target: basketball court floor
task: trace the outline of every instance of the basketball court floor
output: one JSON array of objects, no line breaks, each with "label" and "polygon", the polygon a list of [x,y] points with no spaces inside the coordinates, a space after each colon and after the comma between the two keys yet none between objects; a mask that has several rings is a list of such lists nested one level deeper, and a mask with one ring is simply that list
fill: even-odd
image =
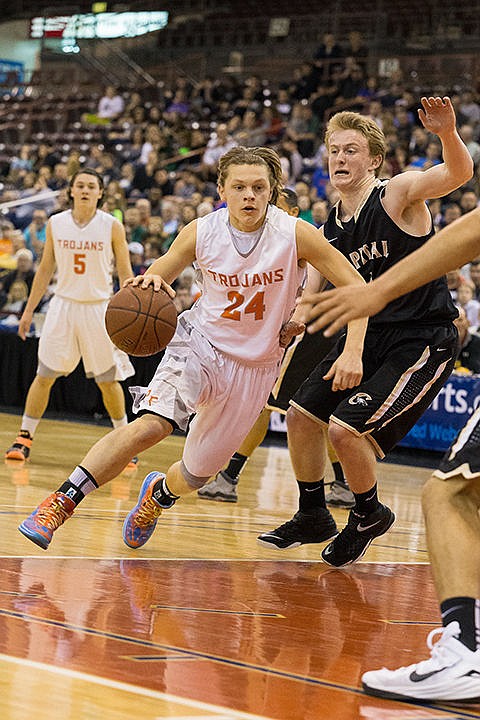
[{"label": "basketball court floor", "polygon": [[[160,518],[156,532],[145,547],[134,552],[123,544],[121,532],[125,514],[135,503],[141,480],[151,469],[163,469],[181,456],[182,437],[174,437],[140,456],[140,467],[87,497],[70,520],[58,530],[48,551],[40,550],[17,531],[18,524],[50,491],[57,489],[91,444],[108,430],[104,427],[43,419],[37,432],[30,462],[23,465],[0,463],[0,719],[25,720],[38,717],[50,720],[149,720],[170,718],[177,720],[435,720],[443,718],[480,718],[480,706],[417,705],[371,698],[361,692],[361,673],[381,666],[396,667],[427,657],[426,636],[440,621],[428,564],[419,495],[430,469],[380,463],[380,495],[398,515],[393,529],[373,543],[363,560],[345,571],[331,569],[320,561],[321,546],[311,545],[282,553],[256,544],[256,535],[289,519],[297,506],[296,486],[285,447],[260,447],[241,476],[238,504],[200,500],[194,495],[182,500]],[[0,448],[7,449],[16,433],[19,417],[0,413]],[[347,510],[333,510],[340,527],[347,521]]]}]

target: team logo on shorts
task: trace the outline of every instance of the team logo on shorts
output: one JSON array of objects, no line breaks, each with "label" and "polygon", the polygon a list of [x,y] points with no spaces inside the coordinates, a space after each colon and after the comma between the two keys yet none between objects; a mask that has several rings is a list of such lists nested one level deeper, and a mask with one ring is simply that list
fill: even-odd
[{"label": "team logo on shorts", "polygon": [[365,393],[357,393],[348,400],[348,403],[353,405],[357,405],[367,406],[368,402],[372,400],[372,398],[369,394]]}]

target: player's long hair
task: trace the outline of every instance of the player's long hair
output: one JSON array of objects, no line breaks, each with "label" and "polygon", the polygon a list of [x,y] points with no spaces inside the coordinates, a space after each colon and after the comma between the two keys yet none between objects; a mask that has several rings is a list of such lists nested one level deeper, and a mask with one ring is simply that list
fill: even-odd
[{"label": "player's long hair", "polygon": [[273,149],[265,147],[247,147],[239,146],[231,149],[220,158],[219,162],[217,183],[219,187],[223,187],[226,181],[228,170],[231,165],[264,165],[267,169],[272,193],[270,202],[275,205],[283,186],[282,181],[282,169],[279,156]]},{"label": "player's long hair", "polygon": [[343,111],[337,113],[331,117],[327,124],[325,135],[325,144],[328,151],[332,133],[339,130],[354,130],[360,132],[367,140],[371,157],[381,156],[381,162],[375,172],[375,176],[379,177],[386,153],[386,142],[384,134],[375,122],[371,119],[358,113],[350,111]]},{"label": "player's long hair", "polygon": [[103,201],[104,193],[104,183],[103,178],[98,172],[91,168],[81,168],[74,173],[70,178],[67,193],[68,202],[72,202],[71,189],[77,177],[82,174],[91,175],[96,178],[97,178],[100,190],[103,192],[97,202],[97,209]]}]

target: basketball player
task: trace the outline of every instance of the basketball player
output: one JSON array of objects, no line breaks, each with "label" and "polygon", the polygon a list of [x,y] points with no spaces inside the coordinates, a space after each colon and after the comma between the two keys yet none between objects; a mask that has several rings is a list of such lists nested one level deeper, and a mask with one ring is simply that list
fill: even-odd
[{"label": "basketball player", "polygon": [[[383,458],[410,429],[430,404],[453,369],[457,350],[457,332],[452,320],[458,315],[445,283],[443,279],[433,281],[393,302],[371,319],[366,335],[363,355],[364,371],[362,383],[352,390],[336,391],[324,373],[343,347],[343,339],[339,340],[334,350],[319,364],[293,398],[287,416],[289,449],[300,492],[299,511],[292,520],[258,538],[261,543],[284,550],[307,542],[320,542],[324,532],[314,512],[322,511],[327,524],[323,482],[325,461],[324,446],[327,432],[336,451],[355,499],[346,527],[322,550],[322,558],[329,565],[340,567],[353,563],[363,555],[374,538],[386,532],[394,522],[394,513],[377,498],[376,456]],[[454,111],[449,98],[422,98],[419,116],[425,129],[438,135],[442,144],[443,162],[425,171],[404,172],[385,182],[377,179],[385,157],[385,136],[371,119],[354,112],[340,112],[329,120],[325,137],[331,182],[340,197],[323,227],[326,238],[345,255],[369,282],[427,241],[435,231],[425,199],[445,196],[470,178],[473,170],[472,160],[456,129]]]},{"label": "basketball player", "polygon": [[[443,628],[434,630],[429,637],[430,659],[392,671],[384,669],[365,673],[362,679],[366,693],[390,698],[426,702],[480,702],[480,408],[477,408],[444,456],[440,464],[423,488],[422,503],[426,526],[427,543],[435,586],[440,605]],[[311,317],[322,317],[313,325],[316,329],[332,323],[329,333],[356,317],[376,314],[401,295],[431,281],[442,274],[461,266],[480,255],[480,207],[445,227],[424,245],[369,285],[367,292],[357,288],[355,293],[335,291],[307,298],[315,304]],[[442,635],[433,646],[433,635]]]},{"label": "basketball player", "polygon": [[[267,404],[237,452],[233,455],[227,467],[218,473],[215,479],[198,490],[198,496],[202,499],[227,502],[237,502],[237,487],[240,474],[252,453],[262,442],[266,436],[272,411],[285,415],[288,409],[290,399],[317,364],[320,357],[324,357],[332,348],[335,342],[335,338],[326,339],[322,333],[311,335],[302,332],[305,326],[303,322],[304,306],[298,306],[288,324],[295,322],[301,322],[298,328],[300,332],[286,350],[279,373],[279,377],[269,397]],[[328,503],[341,507],[351,508],[354,504],[353,495],[346,484],[341,466],[330,443],[328,443],[328,452],[336,478],[326,499]],[[298,217],[299,211],[297,193],[287,188],[282,189],[276,205],[292,216]],[[313,293],[325,285],[324,280],[315,269],[310,266],[307,271],[308,277],[304,292]]]},{"label": "basketball player", "polygon": [[[47,224],[45,248],[35,276],[26,306],[19,323],[18,334],[24,341],[30,328],[34,310],[43,296],[56,269],[57,279],[54,296],[50,302],[39,342],[37,374],[28,391],[20,432],[5,456],[9,460],[28,460],[35,431],[47,407],[52,387],[58,377],[71,373],[82,358],[87,377],[93,377],[101,392],[103,401],[114,428],[127,425],[124,393],[119,381],[132,375],[134,370],[126,354],[117,349],[109,339],[103,322],[106,306],[112,293],[112,273],[115,260],[120,282],[133,275],[123,226],[113,216],[97,209],[103,195],[103,180],[94,170],[84,169],[74,174],[68,187],[73,207],[50,218]],[[136,460],[131,460],[127,463],[134,467]]]},{"label": "basketball player", "polygon": [[[176,428],[184,430],[189,426],[181,461],[174,463],[165,474],[151,471],[144,480],[137,504],[125,520],[123,538],[128,547],[139,548],[147,542],[163,509],[171,507],[180,496],[199,489],[226,464],[234,451],[239,447],[264,406],[276,378],[283,353],[279,333],[292,314],[299,289],[304,280],[307,260],[334,284],[364,283],[352,265],[322,237],[321,231],[275,207],[281,184],[282,169],[278,155],[272,149],[235,147],[225,154],[219,162],[218,193],[227,206],[189,223],[180,232],[166,254],[153,263],[145,275],[130,279],[128,283],[142,287],[164,288],[173,297],[174,293],[169,284],[188,266],[196,262],[203,276],[203,292],[192,308],[180,314],[177,329],[148,388],[132,388],[134,411],[140,416],[125,427],[118,428],[95,444],[57,492],[52,493],[20,526],[20,532],[42,547],[47,549],[54,531],[68,518],[85,495],[115,477],[131,457],[161,441]],[[328,372],[334,386],[340,390],[357,385],[362,375],[361,357],[366,321],[354,321],[347,331],[345,350]],[[333,522],[328,538],[337,532]]]}]

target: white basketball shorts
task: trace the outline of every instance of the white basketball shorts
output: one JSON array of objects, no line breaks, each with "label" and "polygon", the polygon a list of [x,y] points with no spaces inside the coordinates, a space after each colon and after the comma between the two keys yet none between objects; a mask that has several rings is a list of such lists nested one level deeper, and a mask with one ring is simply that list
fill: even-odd
[{"label": "white basketball shorts", "polygon": [[63,375],[71,373],[82,359],[87,377],[100,377],[115,366],[116,369],[114,379],[120,381],[134,374],[134,369],[127,355],[114,346],[107,333],[104,320],[107,302],[83,303],[55,296],[50,301],[39,342],[38,355],[39,361],[50,369]]},{"label": "white basketball shorts", "polygon": [[279,364],[262,367],[246,365],[224,354],[212,346],[204,336],[184,320],[180,320],[176,332],[165,353],[148,388],[130,388],[134,397],[133,412],[145,410],[174,421],[180,429],[186,430],[190,419],[194,415],[188,430],[182,459],[188,472],[197,477],[209,477],[215,475],[238,449],[263,409],[278,374]]}]

